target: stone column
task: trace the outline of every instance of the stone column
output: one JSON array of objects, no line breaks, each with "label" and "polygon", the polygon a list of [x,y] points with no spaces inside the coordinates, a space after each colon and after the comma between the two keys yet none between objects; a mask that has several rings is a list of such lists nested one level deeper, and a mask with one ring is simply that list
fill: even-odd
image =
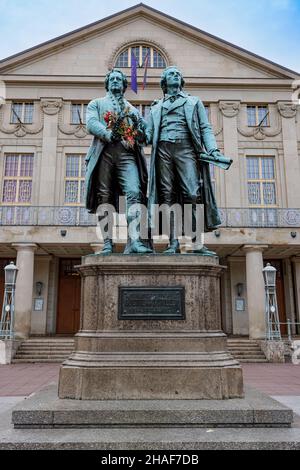
[{"label": "stone column", "polygon": [[42,145],[42,157],[40,179],[39,202],[40,205],[51,206],[55,205],[56,180],[55,175],[56,170],[57,150],[58,119],[58,113],[62,106],[62,100],[59,98],[55,98],[51,99],[41,99],[41,107],[44,114],[43,142]]},{"label": "stone column", "polygon": [[252,339],[263,339],[265,336],[265,292],[263,275],[262,271],[263,267],[263,258],[262,254],[263,250],[267,248],[267,245],[245,245],[243,248],[246,253],[246,272],[247,294],[247,298],[249,321],[249,337]]},{"label": "stone column", "polygon": [[299,185],[299,180],[300,168],[297,143],[296,115],[297,111],[297,106],[291,102],[278,102],[278,108],[282,121],[282,133],[285,168],[286,179],[287,207],[294,208],[300,207],[300,193],[297,189]]},{"label": "stone column", "polygon": [[237,117],[240,107],[240,101],[219,101],[219,108],[223,116],[223,125],[224,147],[224,153],[227,157],[231,157],[234,160],[229,170],[224,172],[225,182],[225,207],[241,207],[241,202],[240,189],[238,186],[240,180],[239,171],[238,139],[237,126]]},{"label": "stone column", "polygon": [[295,292],[294,291],[296,303],[296,312],[297,310],[296,317],[296,322],[300,322],[300,257],[293,257],[292,259],[294,266],[294,278],[295,282],[294,286]]},{"label": "stone column", "polygon": [[17,263],[18,271],[16,284],[15,305],[15,322],[14,326],[15,336],[18,339],[25,339],[29,336],[31,327],[31,321],[33,284],[34,264],[34,252],[38,246],[33,243],[16,243],[11,245],[17,250]]}]

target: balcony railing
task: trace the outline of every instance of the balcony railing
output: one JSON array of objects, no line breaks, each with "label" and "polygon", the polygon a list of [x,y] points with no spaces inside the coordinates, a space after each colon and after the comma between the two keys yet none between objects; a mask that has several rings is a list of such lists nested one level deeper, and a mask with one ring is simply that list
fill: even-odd
[{"label": "balcony railing", "polygon": [[[88,213],[84,207],[72,206],[0,206],[0,225],[5,226],[92,226],[96,225],[96,215]],[[281,228],[300,228],[300,209],[255,208],[220,208],[219,211],[222,223],[221,227],[243,227],[270,228],[274,227]]]}]

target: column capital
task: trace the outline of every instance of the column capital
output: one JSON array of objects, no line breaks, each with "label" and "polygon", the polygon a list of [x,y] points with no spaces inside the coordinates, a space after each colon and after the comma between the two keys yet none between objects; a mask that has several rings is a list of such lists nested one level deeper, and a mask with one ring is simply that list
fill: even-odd
[{"label": "column capital", "polygon": [[19,252],[20,251],[30,251],[34,252],[38,247],[38,245],[34,243],[13,243],[11,246]]},{"label": "column capital", "polygon": [[61,98],[45,99],[42,98],[41,101],[41,108],[44,113],[48,115],[57,115],[60,110],[62,106],[62,100]]},{"label": "column capital", "polygon": [[258,245],[260,244],[254,245],[255,244],[251,245],[245,245],[241,248],[247,253],[248,252],[262,252],[269,247],[267,246],[269,245]]},{"label": "column capital", "polygon": [[292,118],[296,116],[297,110],[297,105],[291,101],[279,101],[277,104],[278,110],[281,116],[285,118]]},{"label": "column capital", "polygon": [[240,106],[240,101],[219,101],[219,108],[223,116],[230,118],[237,116],[239,112]]}]

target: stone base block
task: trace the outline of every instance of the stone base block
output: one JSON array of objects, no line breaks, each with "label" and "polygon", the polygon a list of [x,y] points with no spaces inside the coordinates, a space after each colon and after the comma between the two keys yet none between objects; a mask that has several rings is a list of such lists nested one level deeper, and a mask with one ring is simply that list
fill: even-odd
[{"label": "stone base block", "polygon": [[56,385],[52,385],[37,393],[31,397],[18,404],[12,412],[12,421],[15,428],[69,428],[90,428],[94,427],[103,428],[129,427],[156,428],[168,427],[175,430],[179,428],[203,427],[289,427],[293,420],[293,411],[266,395],[253,389],[247,388],[244,399],[216,400],[104,400],[100,401],[82,400],[64,400],[57,398],[57,392]]},{"label": "stone base block", "polygon": [[167,355],[159,355],[162,363],[160,367],[156,364],[145,366],[142,360],[146,361],[145,356],[140,357],[140,365],[136,364],[136,353],[132,359],[135,364],[120,362],[110,367],[107,359],[107,367],[82,367],[62,366],[60,372],[59,397],[84,400],[137,399],[221,399],[243,396],[243,388],[242,371],[240,366],[233,367],[197,367],[189,357],[190,364],[188,365],[179,362],[178,354],[172,364]]}]

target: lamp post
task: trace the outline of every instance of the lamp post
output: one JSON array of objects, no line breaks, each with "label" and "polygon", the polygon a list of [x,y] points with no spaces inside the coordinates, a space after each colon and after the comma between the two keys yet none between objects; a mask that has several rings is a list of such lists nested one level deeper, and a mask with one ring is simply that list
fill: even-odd
[{"label": "lamp post", "polygon": [[281,336],[279,319],[278,312],[277,300],[276,291],[276,268],[269,263],[262,269],[263,273],[265,285],[265,310],[266,326],[267,340],[281,340]]},{"label": "lamp post", "polygon": [[13,262],[9,262],[11,263],[4,268],[5,276],[5,287],[1,318],[0,325],[0,338],[5,339],[13,339],[14,331],[13,333],[14,323],[14,312],[15,290],[16,280],[18,269]]}]

